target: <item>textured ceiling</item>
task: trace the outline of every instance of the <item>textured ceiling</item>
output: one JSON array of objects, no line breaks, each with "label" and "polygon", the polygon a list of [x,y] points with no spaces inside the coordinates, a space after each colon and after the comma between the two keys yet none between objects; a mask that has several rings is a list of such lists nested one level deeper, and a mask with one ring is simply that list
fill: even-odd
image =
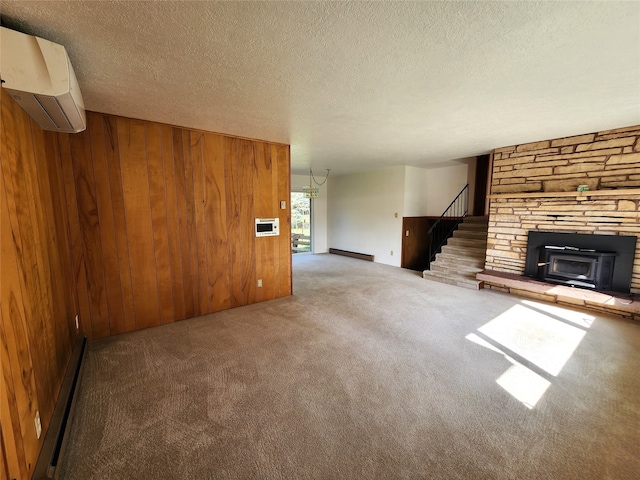
[{"label": "textured ceiling", "polygon": [[329,167],[337,174],[390,165],[426,165],[488,152],[495,147],[640,123],[640,2],[254,2],[233,2],[1,1],[0,12],[4,25],[66,45],[76,72],[87,109],[224,133],[291,144],[293,172],[304,172],[310,164],[317,172]]}]

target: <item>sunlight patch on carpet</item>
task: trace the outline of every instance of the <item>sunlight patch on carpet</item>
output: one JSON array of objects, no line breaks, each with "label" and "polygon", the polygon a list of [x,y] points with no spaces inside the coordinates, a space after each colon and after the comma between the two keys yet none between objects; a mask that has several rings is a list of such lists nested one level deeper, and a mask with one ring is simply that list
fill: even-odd
[{"label": "sunlight patch on carpet", "polygon": [[[523,299],[519,305],[515,305],[477,329],[480,334],[490,340],[490,342],[473,333],[466,336],[468,340],[503,355],[512,365],[495,382],[530,409],[534,407],[551,385],[550,381],[522,363],[526,361],[553,376],[557,376],[578,347],[595,317],[581,312]],[[513,358],[514,355],[521,359],[520,362]],[[499,346],[504,347],[504,352]]]},{"label": "sunlight patch on carpet", "polygon": [[482,333],[554,376],[558,375],[577,347],[586,333],[583,329],[572,326],[549,315],[522,305],[515,305],[478,329]]},{"label": "sunlight patch on carpet", "polygon": [[551,384],[550,382],[530,369],[508,357],[514,364],[496,380],[496,383],[518,400],[524,404],[527,408],[532,409],[542,397]]},{"label": "sunlight patch on carpet", "polygon": [[528,408],[532,409],[542,397],[551,383],[543,377],[517,361],[498,348],[487,342],[475,334],[469,334],[464,338],[502,355],[513,365],[503,373],[496,381],[497,384]]}]

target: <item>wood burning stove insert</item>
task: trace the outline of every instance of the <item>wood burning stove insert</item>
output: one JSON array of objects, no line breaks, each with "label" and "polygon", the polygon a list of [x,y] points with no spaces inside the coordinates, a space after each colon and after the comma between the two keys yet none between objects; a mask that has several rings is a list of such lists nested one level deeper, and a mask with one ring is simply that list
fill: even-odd
[{"label": "wood burning stove insert", "polygon": [[528,235],[525,269],[525,276],[533,277],[548,282],[601,291],[609,291],[629,293],[634,262],[637,237],[628,236],[562,233],[552,232],[530,231]]},{"label": "wood burning stove insert", "polygon": [[540,252],[540,260],[538,267],[542,269],[542,280],[573,286],[602,290],[609,290],[611,286],[615,261],[617,253],[613,252],[600,252],[590,249],[581,249],[574,247],[545,245]]}]

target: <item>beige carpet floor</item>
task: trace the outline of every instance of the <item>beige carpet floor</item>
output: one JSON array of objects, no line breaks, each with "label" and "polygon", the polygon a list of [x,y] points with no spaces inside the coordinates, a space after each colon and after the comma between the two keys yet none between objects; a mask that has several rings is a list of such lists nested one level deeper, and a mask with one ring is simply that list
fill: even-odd
[{"label": "beige carpet floor", "polygon": [[90,343],[69,442],[59,472],[62,479],[456,479],[640,479],[640,323],[562,308],[490,291],[472,291],[423,279],[415,272],[333,255],[307,255],[294,257],[294,296]]}]

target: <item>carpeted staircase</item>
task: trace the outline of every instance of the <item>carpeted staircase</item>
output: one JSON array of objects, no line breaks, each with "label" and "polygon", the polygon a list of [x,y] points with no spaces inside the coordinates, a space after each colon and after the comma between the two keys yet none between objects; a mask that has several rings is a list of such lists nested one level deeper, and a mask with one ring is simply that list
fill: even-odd
[{"label": "carpeted staircase", "polygon": [[478,290],[483,287],[483,282],[476,279],[476,274],[484,269],[486,250],[488,223],[488,217],[480,216],[470,216],[465,218],[453,235],[442,248],[441,253],[437,254],[435,260],[431,262],[430,269],[423,272],[423,277],[445,283]]}]

